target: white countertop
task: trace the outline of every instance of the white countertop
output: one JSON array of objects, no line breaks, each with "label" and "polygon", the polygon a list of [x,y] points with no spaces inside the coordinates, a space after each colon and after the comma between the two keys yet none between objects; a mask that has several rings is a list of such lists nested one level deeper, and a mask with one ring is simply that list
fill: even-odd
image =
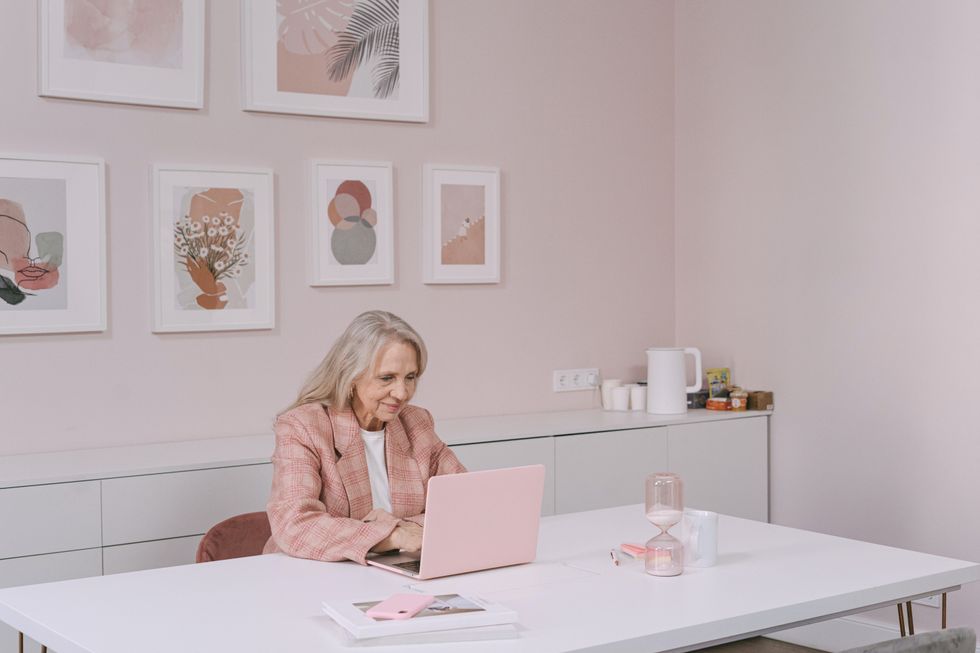
[{"label": "white countertop", "polygon": [[[270,432],[256,435],[205,439],[5,456],[0,457],[0,488],[78,481],[269,462],[274,446],[274,437]],[[693,410],[681,415],[653,415],[642,412],[623,412],[589,409],[583,410],[459,418],[438,420],[436,426],[440,439],[451,445],[634,429],[700,422],[768,416],[772,411],[746,411],[742,412]]]}]

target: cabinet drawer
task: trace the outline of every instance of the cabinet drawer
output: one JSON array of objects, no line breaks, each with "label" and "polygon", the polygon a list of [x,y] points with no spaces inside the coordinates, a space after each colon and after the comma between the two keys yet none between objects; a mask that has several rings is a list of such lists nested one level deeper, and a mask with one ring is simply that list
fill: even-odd
[{"label": "cabinet drawer", "polygon": [[[21,585],[60,581],[92,576],[99,576],[102,572],[102,556],[99,548],[0,560],[0,587],[9,587]],[[16,653],[18,649],[17,630],[0,621],[0,653]],[[25,637],[25,653],[39,653],[40,645]]]},{"label": "cabinet drawer", "polygon": [[103,481],[103,541],[106,546],[202,534],[218,522],[237,514],[265,510],[271,487],[272,465],[262,464],[112,479]]},{"label": "cabinet drawer", "polygon": [[0,540],[0,559],[97,547],[101,546],[100,519],[100,495],[99,480],[12,488],[0,490],[0,529],[4,533]]},{"label": "cabinet drawer", "polygon": [[43,555],[29,556],[14,559],[0,560],[0,587],[5,587],[52,582],[92,576],[102,575],[102,563],[101,548],[90,549]]},{"label": "cabinet drawer", "polygon": [[202,536],[195,535],[187,537],[106,547],[102,550],[103,556],[103,574],[111,574],[182,565],[194,563],[197,548]]},{"label": "cabinet drawer", "polygon": [[684,481],[685,505],[694,508],[710,510],[734,516],[768,522],[768,417],[756,417],[668,426],[670,470],[678,473]]},{"label": "cabinet drawer", "polygon": [[551,515],[555,512],[554,437],[538,438],[464,445],[454,445],[450,447],[462,463],[470,471],[477,471],[535,464],[543,464],[546,470],[541,515]]},{"label": "cabinet drawer", "polygon": [[667,439],[666,428],[654,427],[641,429],[562,436],[556,438],[555,450],[556,468],[556,512],[561,513],[581,511],[644,502],[644,480],[650,473],[667,469]]}]

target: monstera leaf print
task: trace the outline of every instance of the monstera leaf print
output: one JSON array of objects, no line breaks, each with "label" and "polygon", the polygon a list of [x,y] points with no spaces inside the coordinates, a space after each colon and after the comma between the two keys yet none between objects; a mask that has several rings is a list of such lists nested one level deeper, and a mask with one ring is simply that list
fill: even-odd
[{"label": "monstera leaf print", "polygon": [[328,71],[331,79],[337,81],[345,78],[357,68],[370,60],[375,60],[372,76],[375,98],[388,98],[397,89],[399,78],[399,0],[361,0],[355,5],[346,30],[338,34],[338,40],[328,53],[330,63]]},{"label": "monstera leaf print", "polygon": [[277,11],[280,17],[279,32],[279,40],[289,52],[302,55],[324,54],[337,42],[336,34],[343,31],[347,26],[350,13],[350,3],[346,0],[277,0]]}]

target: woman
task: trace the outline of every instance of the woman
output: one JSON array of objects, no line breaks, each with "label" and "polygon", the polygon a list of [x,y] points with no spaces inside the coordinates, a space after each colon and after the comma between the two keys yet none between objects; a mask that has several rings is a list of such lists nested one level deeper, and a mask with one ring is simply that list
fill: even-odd
[{"label": "woman", "polygon": [[281,551],[296,557],[333,561],[348,559],[364,564],[367,552],[392,550],[419,551],[421,544],[427,480],[432,476],[466,471],[451,450],[436,436],[432,416],[426,409],[408,405],[426,365],[427,351],[419,334],[403,320],[385,311],[369,311],[358,316],[335,343],[305,385],[293,406],[277,418],[275,426],[276,444],[272,460],[274,471],[271,497],[267,507],[272,533],[264,552]]}]

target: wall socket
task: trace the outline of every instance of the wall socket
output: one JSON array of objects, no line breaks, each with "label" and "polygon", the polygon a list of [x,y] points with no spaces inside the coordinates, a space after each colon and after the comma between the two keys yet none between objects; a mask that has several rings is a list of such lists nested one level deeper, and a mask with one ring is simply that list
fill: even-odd
[{"label": "wall socket", "polygon": [[941,608],[941,602],[942,598],[940,593],[940,595],[933,595],[912,600],[912,603],[923,605],[936,608]]},{"label": "wall socket", "polygon": [[599,386],[599,372],[598,368],[582,368],[580,369],[556,370],[553,373],[553,388],[554,392],[560,392],[584,390],[590,390]]}]

